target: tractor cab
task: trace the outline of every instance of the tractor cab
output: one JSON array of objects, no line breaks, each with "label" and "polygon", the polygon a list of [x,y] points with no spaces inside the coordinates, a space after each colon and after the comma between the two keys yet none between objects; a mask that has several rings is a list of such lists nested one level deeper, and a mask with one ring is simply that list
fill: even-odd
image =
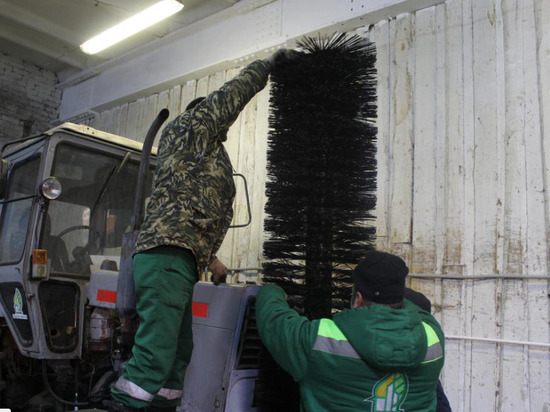
[{"label": "tractor cab", "polygon": [[[154,123],[143,144],[84,126],[66,123],[39,135],[16,141],[4,146],[0,166],[0,353],[0,405],[8,406],[14,411],[45,412],[102,406],[131,352],[137,319],[133,295],[132,256],[145,201],[151,189],[156,153],[150,147],[164,113]],[[255,411],[254,388],[258,373],[259,339],[255,325],[253,298],[259,287],[254,285],[214,285],[200,281],[196,286],[193,301],[193,330],[197,345],[186,374],[186,388],[182,406],[186,410]],[[234,177],[244,181],[247,204],[246,182],[241,174]],[[248,225],[238,222],[231,227]]]},{"label": "tractor cab", "polygon": [[[0,215],[0,304],[2,313],[20,351],[28,356],[38,358],[70,358],[82,353],[84,313],[90,278],[94,273],[118,271],[123,234],[131,225],[142,145],[135,141],[95,130],[89,127],[65,123],[40,135],[14,142],[3,149],[2,157]],[[150,188],[152,173],[148,173],[146,187]],[[103,296],[107,301],[115,297]]]}]

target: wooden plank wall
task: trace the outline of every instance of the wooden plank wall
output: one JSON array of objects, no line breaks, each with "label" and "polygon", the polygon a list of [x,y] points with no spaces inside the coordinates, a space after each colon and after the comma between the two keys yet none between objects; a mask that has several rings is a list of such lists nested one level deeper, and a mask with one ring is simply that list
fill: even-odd
[{"label": "wooden plank wall", "polygon": [[[370,39],[376,42],[378,57],[378,161],[377,248],[401,255],[409,264],[412,274],[410,284],[431,298],[434,312],[446,332],[446,365],[441,378],[454,411],[550,411],[550,306],[548,298],[550,254],[550,139],[545,137],[545,125],[550,122],[550,2],[546,0],[450,0],[443,4],[387,20],[365,29]],[[252,223],[248,227],[230,231],[218,255],[232,268],[253,268],[261,266],[264,215],[269,94],[267,87],[248,105],[230,131],[226,146],[236,171],[246,176],[252,209]],[[104,111],[89,125],[142,141],[150,122],[161,107],[169,107],[172,119],[194,97],[215,89],[238,72],[234,70],[191,81],[154,95]],[[234,224],[246,221],[246,203],[239,185]],[[439,278],[414,277],[423,274],[437,274]]]},{"label": "wooden plank wall", "polygon": [[[434,301],[434,310],[447,335],[447,360],[442,379],[454,411],[547,411],[550,406],[550,340],[548,283],[549,269],[549,208],[548,196],[550,139],[545,138],[544,127],[548,118],[550,33],[550,2],[530,0],[450,0],[444,4],[380,22],[370,29],[369,36],[377,43],[379,84],[378,153],[379,181],[377,212],[377,247],[404,256],[414,274],[441,274],[441,279],[411,278],[412,286],[425,292]],[[488,275],[518,275],[514,278],[479,278]]]}]

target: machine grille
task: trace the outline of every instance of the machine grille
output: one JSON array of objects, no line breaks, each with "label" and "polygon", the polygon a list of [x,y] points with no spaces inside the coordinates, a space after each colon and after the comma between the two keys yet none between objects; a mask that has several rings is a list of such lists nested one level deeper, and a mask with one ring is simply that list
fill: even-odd
[{"label": "machine grille", "polygon": [[236,365],[236,369],[259,369],[259,358],[263,345],[259,336],[256,319],[255,302],[255,297],[251,296],[248,300],[246,310],[241,330]]}]

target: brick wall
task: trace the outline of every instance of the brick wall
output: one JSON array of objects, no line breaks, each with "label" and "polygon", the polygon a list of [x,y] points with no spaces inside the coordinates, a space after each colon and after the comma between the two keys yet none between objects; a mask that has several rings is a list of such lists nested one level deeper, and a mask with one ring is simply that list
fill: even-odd
[{"label": "brick wall", "polygon": [[44,131],[50,128],[50,123],[58,117],[62,91],[54,87],[58,82],[56,74],[29,63],[14,58],[0,52],[0,146],[9,141]]}]

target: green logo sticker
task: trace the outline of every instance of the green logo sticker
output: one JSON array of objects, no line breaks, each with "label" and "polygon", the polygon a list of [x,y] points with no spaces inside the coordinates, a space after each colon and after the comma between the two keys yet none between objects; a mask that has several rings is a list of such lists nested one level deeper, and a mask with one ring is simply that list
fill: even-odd
[{"label": "green logo sticker", "polygon": [[408,391],[408,380],[406,374],[396,373],[387,375],[376,383],[373,388],[372,397],[365,399],[371,403],[371,412],[396,412],[403,411],[402,406],[406,398]]},{"label": "green logo sticker", "polygon": [[17,287],[15,290],[13,301],[14,310],[14,314],[12,315],[14,319],[18,319],[27,320],[28,316],[27,315],[23,313],[23,299],[21,293]]}]

